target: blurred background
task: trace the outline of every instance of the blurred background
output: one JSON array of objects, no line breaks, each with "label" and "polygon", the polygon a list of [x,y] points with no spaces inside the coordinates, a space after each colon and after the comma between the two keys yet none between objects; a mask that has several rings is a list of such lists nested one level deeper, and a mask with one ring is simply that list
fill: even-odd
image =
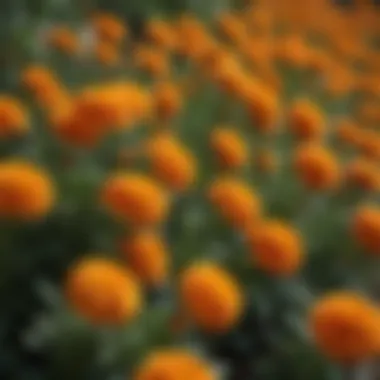
[{"label": "blurred background", "polygon": [[[140,326],[131,329],[97,328],[78,319],[67,309],[62,290],[62,283],[69,266],[84,253],[112,249],[117,226],[90,205],[97,193],[93,187],[102,182],[106,171],[116,166],[122,144],[134,145],[143,135],[128,135],[122,142],[112,141],[85,159],[81,149],[67,150],[78,162],[65,173],[59,169],[56,144],[39,126],[48,124],[39,111],[33,111],[34,134],[18,140],[0,141],[1,158],[20,156],[45,165],[62,188],[75,198],[75,205],[60,198],[61,206],[44,220],[20,226],[7,221],[1,221],[0,252],[0,380],[108,380],[135,379],[127,372],[149,349],[172,341],[172,330],[167,327],[167,301],[175,297],[175,292],[165,287],[147,290],[147,302],[151,307],[141,320]],[[309,240],[310,251],[316,252],[302,274],[290,281],[272,280],[258,271],[254,276],[235,260],[225,262],[246,287],[248,305],[242,321],[229,334],[214,336],[199,332],[180,337],[208,357],[219,369],[223,380],[380,380],[377,363],[365,367],[342,367],[320,355],[313,345],[307,344],[302,319],[303,311],[313,297],[330,289],[355,288],[379,299],[379,262],[372,259],[342,258],[337,252],[350,250],[350,241],[338,226],[344,225],[358,199],[370,200],[378,203],[378,199],[351,193],[347,198],[334,199],[336,207],[327,218],[317,212],[322,198],[318,198],[301,214],[306,194],[290,185],[292,178],[285,171],[278,183],[259,176],[253,178],[264,197],[271,215],[291,219],[302,214],[302,221],[298,221],[313,238]],[[103,51],[95,63],[58,53],[48,44],[51,31],[60,26],[68,27],[75,31],[83,46],[92,46],[91,21],[94,14],[111,13],[128,27],[128,40],[137,44],[146,37],[146,24],[151,19],[175,20],[185,13],[192,14],[213,31],[219,15],[236,11],[243,14],[253,2],[237,0],[1,0],[0,5],[0,86],[2,94],[11,94],[26,102],[30,101],[20,86],[20,74],[28,65],[39,64],[51,67],[71,91],[88,84],[121,77],[128,71],[123,66],[110,64],[114,59]],[[270,0],[258,3],[274,20],[279,15],[287,21],[285,28],[300,36],[308,25],[318,30],[326,19],[324,32],[307,35],[311,46],[325,46],[320,41],[334,42],[334,69],[311,85],[307,80],[311,72],[282,66],[264,77],[275,88],[278,78],[283,85],[283,104],[289,104],[298,97],[311,96],[331,122],[350,115],[362,104],[376,104],[373,108],[380,107],[378,87],[367,99],[352,92],[344,73],[348,65],[362,74],[361,64],[373,65],[376,72],[380,69],[380,1],[330,0],[334,11],[326,12],[325,2],[314,0]],[[208,218],[209,206],[201,196],[200,187],[186,195],[178,194],[164,231],[168,244],[180,257],[178,267],[188,262],[194,252],[199,256],[205,252],[223,261],[227,251],[240,254],[243,250],[240,239],[214,216]],[[229,108],[212,88],[202,89],[200,98],[192,98],[176,122],[182,139],[199,160],[204,170],[200,182],[206,184],[214,169],[206,143],[205,125],[224,119],[222,108]],[[352,40],[352,34],[363,29],[372,31],[365,43]],[[296,44],[291,46],[289,62],[296,65],[299,51]],[[251,54],[261,53],[272,40],[264,40]],[[317,71],[324,72],[324,60],[313,60]],[[364,52],[357,60],[351,59],[358,44]],[[134,70],[131,78],[150,84],[145,76],[138,77]],[[341,20],[342,33],[335,35],[336,20]],[[178,72],[188,74],[188,67],[180,62]],[[128,46],[123,59],[127,62],[132,51]],[[369,124],[379,126],[378,113]],[[179,373],[177,378],[161,378],[165,380],[182,379]],[[284,191],[274,194],[273,187]],[[265,25],[265,16],[257,22]],[[369,59],[369,45],[374,53]],[[266,144],[264,138],[256,144]],[[139,338],[144,333],[150,337]]]}]

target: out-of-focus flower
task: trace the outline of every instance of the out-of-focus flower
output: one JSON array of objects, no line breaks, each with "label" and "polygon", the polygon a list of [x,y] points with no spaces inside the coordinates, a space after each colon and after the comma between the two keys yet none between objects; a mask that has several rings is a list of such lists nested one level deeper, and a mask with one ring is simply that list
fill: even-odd
[{"label": "out-of-focus flower", "polygon": [[29,129],[29,116],[27,111],[23,104],[17,99],[6,95],[0,95],[0,138],[6,138],[12,136],[17,136],[25,134]]},{"label": "out-of-focus flower", "polygon": [[309,49],[304,41],[301,36],[297,35],[291,35],[279,40],[275,53],[277,60],[286,65],[300,69],[306,68],[309,58]]},{"label": "out-of-focus flower", "polygon": [[363,205],[357,209],[353,218],[352,229],[353,236],[362,248],[371,253],[378,255],[380,255],[380,210],[378,206],[374,205]]},{"label": "out-of-focus flower", "polygon": [[154,77],[167,77],[170,71],[170,67],[168,57],[164,51],[159,48],[141,45],[136,48],[134,52],[134,63],[137,68],[149,74]]},{"label": "out-of-focus flower", "polygon": [[138,368],[132,380],[154,380],[158,379],[163,380],[174,380],[180,374],[182,380],[215,380],[216,376],[210,365],[204,361],[204,360],[190,352],[182,349],[167,349],[165,350],[155,351],[148,355]]},{"label": "out-of-focus flower", "polygon": [[18,161],[5,161],[0,164],[0,216],[5,218],[27,220],[40,219],[50,212],[54,204],[56,195],[54,185],[46,172],[42,169],[28,162]]},{"label": "out-of-focus flower", "polygon": [[168,250],[160,236],[153,232],[143,231],[137,233],[130,237],[127,237],[121,241],[120,248],[122,253],[130,267],[141,280],[141,281],[149,286],[160,286],[164,284],[168,277],[169,263],[169,259]]},{"label": "out-of-focus flower", "polygon": [[176,32],[174,28],[167,22],[163,20],[157,19],[152,19],[147,23],[145,32],[146,38],[157,46],[163,49],[171,51],[175,49],[177,45],[178,41]]},{"label": "out-of-focus flower", "polygon": [[242,314],[244,307],[244,297],[236,281],[222,268],[212,263],[202,263],[192,265],[183,272],[180,279],[180,291],[181,299],[190,316],[197,325],[206,331],[215,332],[220,332],[231,329],[239,320]]},{"label": "out-of-focus flower", "polygon": [[103,65],[106,66],[115,66],[121,63],[120,51],[119,50],[118,46],[117,46],[106,41],[98,41],[95,46],[94,54],[97,61]]},{"label": "out-of-focus flower", "polygon": [[110,176],[110,177],[103,186],[101,193],[102,202],[111,214],[134,225],[150,225],[160,223],[164,221],[167,215],[169,207],[169,200],[165,191],[153,179],[138,173],[125,173],[121,172]]},{"label": "out-of-focus flower", "polygon": [[244,182],[238,179],[220,177],[215,180],[208,189],[208,196],[211,202],[226,221],[239,228],[243,228],[253,221],[260,217],[261,211],[261,201],[252,189]]},{"label": "out-of-focus flower", "polygon": [[341,177],[341,171],[340,166],[336,158],[331,151],[321,145],[311,144],[308,143],[297,148],[294,155],[294,167],[301,182],[310,189],[317,190],[335,189],[340,183]]},{"label": "out-of-focus flower", "polygon": [[248,157],[248,149],[244,140],[235,130],[230,127],[222,127],[224,126],[216,128],[212,131],[210,140],[211,148],[215,154],[219,164],[224,168],[228,169],[241,167],[247,163]]},{"label": "out-of-focus flower", "polygon": [[249,231],[247,235],[248,245],[250,249],[250,253],[252,260],[257,267],[273,275],[288,276],[293,274],[299,269],[303,262],[304,258],[304,248],[301,236],[293,227],[284,223],[274,220],[262,221],[259,225],[253,227],[252,231]]},{"label": "out-of-focus flower", "polygon": [[371,161],[367,159],[363,158],[356,158],[348,163],[345,174],[347,183],[352,186],[359,189],[364,190],[371,192],[378,192],[380,189],[380,171],[377,165]]},{"label": "out-of-focus flower", "polygon": [[177,115],[180,111],[182,107],[182,94],[179,87],[175,83],[169,82],[161,82],[156,85],[153,91],[153,100],[156,113],[158,117],[163,120],[167,120]]},{"label": "out-of-focus flower", "polygon": [[324,117],[318,107],[313,103],[309,101],[305,100],[297,100],[291,107],[288,114],[288,120],[289,128],[292,134],[297,138],[301,140],[318,140],[322,138],[325,132],[326,127]]},{"label": "out-of-focus flower", "polygon": [[218,28],[221,33],[225,37],[230,41],[234,43],[237,43],[245,38],[247,34],[246,26],[239,17],[231,12],[224,12],[219,14],[217,20]]},{"label": "out-of-focus flower", "polygon": [[140,312],[142,305],[142,297],[140,288],[133,274],[126,269],[111,260],[99,258],[85,258],[75,264],[69,269],[65,285],[65,291],[68,301],[76,312],[86,319],[95,324],[118,325],[129,322]]},{"label": "out-of-focus flower", "polygon": [[347,119],[344,119],[339,122],[336,128],[336,132],[335,132],[337,140],[341,143],[351,146],[357,146],[361,140],[362,132],[355,123]]},{"label": "out-of-focus flower", "polygon": [[197,168],[195,158],[190,151],[172,136],[165,134],[160,134],[154,137],[148,142],[147,149],[148,158],[154,175],[155,177],[171,188],[178,191],[183,191],[187,189],[195,182],[197,174]]},{"label": "out-of-focus flower", "polygon": [[61,52],[69,55],[73,55],[77,53],[79,49],[79,41],[77,35],[73,31],[66,27],[56,27],[51,30],[48,37],[48,41],[49,45]]},{"label": "out-of-focus flower", "polygon": [[374,306],[369,301],[354,293],[344,292],[340,292],[327,295],[317,301],[310,313],[310,322],[316,343],[323,353],[334,360],[341,362],[354,362],[361,361],[373,355],[378,348],[379,337],[380,333],[377,314]]},{"label": "out-of-focus flower", "polygon": [[117,16],[111,14],[101,13],[97,13],[92,19],[92,25],[94,29],[97,34],[99,39],[115,44],[118,44],[124,39],[128,32],[126,24],[121,21]]}]

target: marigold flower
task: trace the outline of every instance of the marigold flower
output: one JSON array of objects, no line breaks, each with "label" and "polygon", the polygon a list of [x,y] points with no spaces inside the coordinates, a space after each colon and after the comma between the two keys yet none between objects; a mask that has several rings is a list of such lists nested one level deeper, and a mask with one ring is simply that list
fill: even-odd
[{"label": "marigold flower", "polygon": [[349,145],[351,145],[356,146],[361,140],[362,132],[352,121],[348,120],[341,120],[337,126],[336,131],[336,136],[339,142]]},{"label": "marigold flower", "polygon": [[114,15],[110,14],[103,13],[99,13],[93,17],[92,22],[93,27],[99,38],[99,39],[107,41],[111,43],[118,44],[124,39],[127,34],[127,27],[125,23],[124,23]]},{"label": "marigold flower", "polygon": [[245,142],[241,136],[235,131],[231,128],[227,127],[219,127],[212,131],[210,140],[211,148],[216,155],[218,161],[221,166],[228,169],[240,167],[247,163],[248,157],[248,149]]},{"label": "marigold flower", "polygon": [[247,240],[250,251],[251,259],[257,267],[273,275],[286,276],[292,275],[299,269],[303,262],[304,256],[304,246],[302,238],[298,231],[291,226],[275,220],[268,220],[260,223],[247,233]]},{"label": "marigold flower", "polygon": [[224,12],[218,16],[217,23],[218,23],[218,27],[221,33],[230,41],[235,43],[241,41],[247,34],[246,25],[240,20],[238,16],[230,12]]},{"label": "marigold flower", "polygon": [[55,199],[55,191],[54,186],[46,172],[42,169],[30,163],[21,161],[5,161],[0,164],[0,217],[31,220],[42,218],[52,209]]},{"label": "marigold flower", "polygon": [[128,322],[138,314],[142,306],[142,296],[140,288],[133,274],[115,262],[108,259],[96,258],[87,258],[75,263],[69,270],[65,285],[65,291],[68,301],[76,312],[94,324],[117,325]]},{"label": "marigold flower", "polygon": [[153,100],[155,109],[158,117],[165,120],[170,119],[175,116],[179,113],[182,107],[182,95],[180,90],[178,86],[173,83],[169,82],[160,82],[155,86],[153,93]]},{"label": "marigold flower", "polygon": [[312,103],[306,100],[299,100],[294,103],[289,111],[288,118],[289,127],[292,134],[297,138],[301,140],[314,140],[321,139],[325,132],[325,121],[323,116],[321,112],[314,103]]},{"label": "marigold flower", "polygon": [[168,197],[164,190],[152,179],[142,174],[134,173],[122,173],[116,173],[109,178],[104,185],[101,194],[103,203],[110,212],[117,217],[121,218],[134,225],[145,225],[156,224],[164,221],[168,213],[169,203]]},{"label": "marigold flower", "polygon": [[351,161],[348,165],[346,169],[346,180],[348,184],[352,185],[357,188],[368,191],[372,192],[376,192],[380,190],[380,171],[376,164],[369,160],[364,158],[358,158]]},{"label": "marigold flower", "polygon": [[324,190],[336,188],[340,184],[341,174],[340,166],[335,156],[328,150],[322,146],[311,144],[305,144],[297,148],[294,155],[294,167],[300,180],[304,183],[305,186],[314,190]]},{"label": "marigold flower", "polygon": [[380,255],[380,210],[378,206],[372,205],[364,205],[359,207],[355,213],[353,219],[352,228],[352,232],[357,242],[367,251],[376,255]]},{"label": "marigold flower", "polygon": [[166,50],[173,50],[177,45],[177,35],[173,27],[169,23],[159,19],[152,19],[147,23],[145,33],[148,40],[152,42],[157,46]]},{"label": "marigold flower", "polygon": [[380,159],[380,136],[378,132],[377,131],[365,130],[367,131],[362,131],[359,142],[359,148],[363,155],[369,159],[378,160]]},{"label": "marigold flower", "polygon": [[148,149],[148,156],[154,176],[173,189],[179,191],[187,190],[196,180],[197,170],[195,158],[189,150],[174,138],[165,134],[160,134],[150,140],[147,147]]},{"label": "marigold flower", "polygon": [[27,111],[23,105],[18,99],[8,96],[4,95],[0,96],[0,138],[5,138],[16,135],[22,135],[29,130],[29,116]]},{"label": "marigold flower", "polygon": [[151,353],[141,364],[138,368],[134,377],[133,380],[155,380],[159,378],[161,380],[173,380],[180,374],[182,380],[215,380],[216,377],[210,365],[190,352],[182,349],[166,349]]},{"label": "marigold flower", "polygon": [[73,55],[78,52],[79,48],[79,41],[76,35],[73,31],[66,27],[56,27],[58,28],[53,28],[50,32],[48,40],[50,45],[61,52],[69,55]]},{"label": "marigold flower", "polygon": [[155,233],[147,231],[143,231],[122,240],[120,244],[121,252],[126,259],[130,267],[141,280],[141,281],[150,286],[158,286],[163,285],[167,278],[168,274],[169,264],[167,248],[160,236]]},{"label": "marigold flower", "polygon": [[252,189],[244,182],[238,179],[221,177],[214,181],[208,189],[208,196],[211,202],[217,209],[223,218],[230,223],[239,228],[243,228],[248,224],[259,217],[261,213],[261,201]]},{"label": "marigold flower", "polygon": [[317,345],[324,354],[333,359],[342,362],[354,362],[363,360],[373,355],[378,347],[379,337],[380,334],[377,315],[375,308],[369,301],[356,294],[347,292],[341,292],[337,293],[329,294],[316,302],[310,313],[310,324]]},{"label": "marigold flower", "polygon": [[39,105],[49,110],[54,109],[56,106],[68,101],[68,95],[66,90],[56,77],[54,73],[47,68],[42,66],[28,66],[23,72],[21,76],[21,81],[24,87],[34,95]]},{"label": "marigold flower", "polygon": [[167,77],[170,71],[169,61],[167,56],[164,51],[157,48],[142,45],[138,47],[134,53],[134,62],[136,67],[141,70],[148,73],[154,77]]},{"label": "marigold flower", "polygon": [[115,66],[119,64],[120,64],[121,60],[119,48],[117,46],[106,41],[100,41],[96,44],[94,53],[96,58],[99,63],[105,66]]},{"label": "marigold flower", "polygon": [[214,332],[221,332],[231,329],[239,320],[242,314],[244,307],[244,300],[243,295],[239,286],[231,276],[220,267],[212,263],[202,263],[193,265],[186,269],[182,274],[180,280],[180,294],[184,305],[191,318],[198,326],[207,331]]},{"label": "marigold flower", "polygon": [[309,50],[304,42],[301,37],[296,35],[292,35],[285,38],[279,41],[279,44],[276,49],[276,57],[281,63],[297,68],[303,68],[307,65],[309,57]]}]

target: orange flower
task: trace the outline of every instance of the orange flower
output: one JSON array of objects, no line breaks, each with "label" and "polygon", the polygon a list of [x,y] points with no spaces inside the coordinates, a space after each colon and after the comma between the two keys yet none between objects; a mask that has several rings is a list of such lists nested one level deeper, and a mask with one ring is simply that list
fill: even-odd
[{"label": "orange flower", "polygon": [[169,201],[167,196],[163,189],[153,180],[141,174],[135,173],[124,173],[116,173],[109,178],[104,185],[101,194],[103,203],[112,214],[129,222],[136,225],[145,225],[156,224],[164,221],[168,212]]},{"label": "orange flower", "polygon": [[317,301],[310,313],[310,323],[315,339],[317,345],[324,354],[333,359],[342,362],[352,362],[361,361],[373,355],[378,347],[379,338],[380,334],[377,314],[373,305],[367,300],[356,294],[347,292],[341,292],[328,295]]},{"label": "orange flower", "polygon": [[228,169],[240,167],[247,163],[248,157],[248,150],[245,142],[239,134],[231,128],[221,127],[213,130],[211,134],[211,147],[217,157],[219,164],[223,167]]},{"label": "orange flower", "polygon": [[26,109],[24,108],[23,104],[16,99],[9,96],[4,95],[0,97],[0,138],[6,138],[15,135],[22,135],[26,133],[29,129],[29,116]]},{"label": "orange flower", "polygon": [[253,125],[260,133],[271,133],[275,130],[279,112],[279,108],[278,99],[275,93],[268,87],[254,82],[246,82],[246,86],[251,83],[244,94],[245,99],[243,99],[247,105],[250,118],[251,118]]},{"label": "orange flower", "polygon": [[346,169],[346,179],[349,184],[353,186],[363,190],[376,192],[380,190],[380,172],[378,168],[374,163],[369,160],[361,158],[357,158],[349,163]]},{"label": "orange flower", "polygon": [[244,302],[243,295],[238,285],[232,277],[220,267],[212,263],[200,263],[202,264],[193,265],[188,268],[182,273],[180,281],[180,294],[184,305],[190,316],[197,325],[206,331],[215,332],[220,332],[231,329],[239,320],[242,314],[244,306]]},{"label": "orange flower", "polygon": [[158,286],[163,285],[167,278],[168,274],[168,257],[167,248],[161,238],[157,234],[150,232],[140,232],[129,238],[125,238],[121,243],[121,250],[131,268],[144,283],[151,286]]},{"label": "orange flower", "polygon": [[294,166],[300,180],[308,187],[315,190],[323,190],[332,189],[336,187],[340,184],[341,172],[339,164],[333,154],[323,146],[311,144],[307,144],[299,147],[296,151],[294,157]]},{"label": "orange flower", "polygon": [[55,200],[55,189],[50,179],[43,169],[39,168],[28,162],[16,161],[8,161],[0,163],[0,216],[6,218],[25,219],[30,220],[42,218],[51,211]]},{"label": "orange flower", "polygon": [[240,41],[246,37],[247,33],[246,27],[245,27],[244,23],[240,20],[238,16],[232,13],[228,12],[224,12],[218,16],[217,23],[218,23],[218,27],[221,33],[230,41],[235,43]]},{"label": "orange flower", "polygon": [[211,185],[208,191],[208,196],[211,202],[217,209],[220,213],[222,217],[235,226],[243,228],[254,220],[258,219],[261,213],[261,201],[251,188],[244,182],[238,179],[221,177],[214,181]]},{"label": "orange flower", "polygon": [[190,352],[180,349],[166,349],[151,353],[138,368],[133,380],[175,380],[180,373],[181,380],[215,380],[216,376],[210,366],[200,358]]},{"label": "orange flower", "polygon": [[297,230],[290,226],[278,221],[272,220],[261,222],[258,226],[254,226],[253,230],[248,233],[247,237],[252,261],[261,269],[273,275],[288,276],[293,274],[299,269],[303,262],[304,256],[304,248],[302,239]]},{"label": "orange flower", "polygon": [[68,101],[68,95],[66,89],[61,84],[52,71],[42,66],[29,66],[22,72],[21,79],[23,86],[32,93],[35,97],[40,106],[41,106],[48,110],[56,109],[57,105],[59,106]]},{"label": "orange flower", "polygon": [[153,92],[153,96],[156,112],[158,117],[165,120],[170,119],[177,115],[180,111],[182,107],[182,95],[178,86],[173,83],[169,82],[160,82],[155,88]]},{"label": "orange flower", "polygon": [[197,173],[196,163],[195,159],[189,150],[173,137],[172,137],[165,134],[154,137],[148,144],[148,156],[154,176],[173,189],[179,191],[183,191],[187,189],[195,182]]},{"label": "orange flower", "polygon": [[298,68],[303,68],[307,65],[309,57],[309,50],[304,42],[300,36],[296,35],[291,35],[279,41],[276,51],[276,57],[280,62],[293,67]]},{"label": "orange flower", "polygon": [[170,69],[169,62],[168,58],[164,51],[159,49],[148,46],[140,45],[134,53],[134,62],[137,68],[143,71],[148,73],[154,77],[167,77],[169,73]]},{"label": "orange flower", "polygon": [[50,30],[49,40],[49,44],[54,48],[64,53],[69,55],[73,55],[78,52],[79,46],[79,42],[77,37],[75,33],[71,30],[65,27],[57,27]]},{"label": "orange flower", "polygon": [[367,131],[362,131],[360,138],[359,145],[360,150],[363,154],[367,158],[375,160],[379,160],[380,158],[380,136],[378,132],[377,131],[365,130]]},{"label": "orange flower", "polygon": [[372,205],[365,205],[358,208],[353,218],[352,228],[352,232],[355,238],[360,245],[367,251],[376,255],[380,255],[380,210],[378,206]]},{"label": "orange flower", "polygon": [[157,46],[166,50],[173,50],[177,45],[177,36],[173,27],[168,23],[162,20],[158,19],[154,19],[147,22],[145,33],[148,40],[152,42]]},{"label": "orange flower", "polygon": [[362,135],[361,131],[354,123],[349,120],[341,120],[337,127],[336,132],[336,136],[339,142],[349,145],[357,145],[361,141],[361,137]]},{"label": "orange flower", "polygon": [[105,66],[115,66],[121,63],[120,53],[118,47],[106,41],[100,41],[96,44],[95,49],[95,56],[98,62]]},{"label": "orange flower", "polygon": [[323,116],[320,110],[316,106],[316,105],[306,100],[299,100],[293,104],[289,112],[288,117],[288,121],[290,130],[295,137],[301,140],[318,140],[322,138],[325,132],[325,121]]},{"label": "orange flower", "polygon": [[128,322],[138,314],[141,308],[142,300],[141,290],[133,275],[127,270],[116,263],[107,259],[97,258],[85,258],[73,265],[69,270],[66,281],[65,288],[67,299],[74,309],[79,314],[91,322],[96,324],[117,325]]},{"label": "orange flower", "polygon": [[127,28],[125,24],[119,19],[115,16],[110,14],[100,13],[93,18],[92,23],[94,29],[100,39],[107,41],[111,43],[116,44],[120,43],[125,37],[127,33]]}]

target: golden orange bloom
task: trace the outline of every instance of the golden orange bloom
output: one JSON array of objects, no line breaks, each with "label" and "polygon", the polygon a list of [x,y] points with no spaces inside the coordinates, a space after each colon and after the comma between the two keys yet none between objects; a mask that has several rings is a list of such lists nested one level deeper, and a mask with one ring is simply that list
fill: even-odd
[{"label": "golden orange bloom", "polygon": [[183,191],[189,188],[195,182],[197,174],[197,167],[195,158],[189,150],[172,136],[164,134],[160,134],[157,136],[152,138],[147,147],[148,149],[148,156],[153,174],[158,179],[174,190]]},{"label": "golden orange bloom", "polygon": [[318,140],[322,138],[325,132],[326,127],[324,117],[321,112],[315,104],[309,101],[305,100],[299,100],[293,104],[289,111],[288,118],[289,127],[292,134],[297,138],[301,140]]},{"label": "golden orange bloom", "polygon": [[278,45],[276,48],[276,57],[281,63],[297,68],[303,68],[307,65],[309,58],[309,50],[305,43],[301,37],[297,35],[292,35],[286,37],[279,41]]},{"label": "golden orange bloom", "polygon": [[169,264],[167,248],[160,236],[152,232],[139,232],[131,237],[128,237],[123,240],[120,245],[122,253],[131,268],[141,280],[141,281],[150,286],[159,286],[164,284],[168,276]]},{"label": "golden orange bloom", "polygon": [[69,55],[73,55],[77,53],[79,48],[79,41],[76,35],[73,31],[66,27],[57,27],[50,30],[49,41],[49,45],[61,52]]},{"label": "golden orange bloom", "polygon": [[28,220],[40,219],[50,212],[53,207],[56,196],[54,186],[47,173],[42,169],[28,162],[18,161],[5,161],[0,164],[0,217]]},{"label": "golden orange bloom", "polygon": [[101,194],[102,201],[110,213],[135,225],[147,225],[160,223],[164,221],[167,215],[169,207],[169,200],[167,195],[163,189],[152,179],[139,173],[126,173],[120,172],[113,175],[107,180],[103,187]]},{"label": "golden orange bloom", "polygon": [[121,60],[119,48],[115,45],[106,41],[98,41],[95,47],[95,52],[94,50],[95,57],[99,63],[100,63],[105,66],[115,66],[119,64],[120,64]]},{"label": "golden orange bloom", "polygon": [[36,99],[39,105],[49,110],[55,109],[57,106],[67,102],[69,97],[67,92],[53,72],[48,68],[41,66],[29,66],[21,73],[21,81],[23,85]]},{"label": "golden orange bloom", "polygon": [[254,227],[247,235],[248,244],[252,261],[260,269],[267,272],[272,275],[287,276],[294,274],[300,267],[304,260],[304,245],[301,236],[298,231],[291,226],[276,220],[268,220],[262,222]]},{"label": "golden orange bloom", "polygon": [[220,177],[212,183],[208,190],[208,196],[211,202],[216,208],[224,219],[233,225],[239,228],[244,228],[246,225],[259,218],[261,214],[261,201],[252,189],[244,182],[238,179]]},{"label": "golden orange bloom", "polygon": [[29,123],[29,116],[27,111],[23,104],[17,99],[9,96],[4,95],[0,95],[0,138],[5,138],[16,135],[16,136],[25,134],[30,128]]},{"label": "golden orange bloom", "polygon": [[380,159],[380,134],[376,131],[367,130],[362,132],[360,136],[359,147],[359,148],[363,155],[369,159],[378,160]]},{"label": "golden orange bloom", "polygon": [[230,12],[225,12],[217,16],[218,17],[217,21],[219,30],[225,38],[226,37],[229,41],[236,43],[240,41],[246,37],[247,33],[246,26],[238,16]]},{"label": "golden orange bloom", "polygon": [[349,145],[357,146],[358,144],[361,140],[362,133],[360,129],[358,128],[356,124],[349,120],[341,120],[337,126],[336,131],[336,136],[339,142]]},{"label": "golden orange bloom", "polygon": [[216,376],[210,365],[202,359],[189,351],[181,349],[174,349],[173,348],[153,352],[141,363],[132,379],[135,380],[175,380],[180,373],[181,380],[216,380]]},{"label": "golden orange bloom", "polygon": [[354,237],[359,244],[367,251],[376,255],[380,255],[380,208],[376,205],[363,205],[357,209],[353,218],[352,227],[352,232]]},{"label": "golden orange bloom", "polygon": [[170,67],[168,57],[164,51],[155,47],[141,45],[137,47],[134,53],[134,63],[137,68],[155,77],[167,77],[170,71]]},{"label": "golden orange bloom", "polygon": [[175,83],[169,82],[161,82],[156,85],[153,91],[153,100],[157,116],[161,119],[165,120],[170,119],[177,115],[180,111],[182,107],[182,95],[179,87]]},{"label": "golden orange bloom", "polygon": [[339,163],[333,153],[323,146],[311,144],[304,144],[297,148],[294,155],[294,167],[300,180],[309,188],[315,190],[324,190],[336,188],[340,184],[341,176],[341,171]]},{"label": "golden orange bloom", "polygon": [[242,314],[244,307],[244,300],[243,295],[239,286],[233,278],[222,268],[212,263],[201,263],[190,266],[182,273],[180,281],[180,295],[185,308],[191,318],[198,326],[207,331],[214,332],[221,332],[231,329],[239,320]]},{"label": "golden orange bloom", "polygon": [[176,48],[177,44],[177,35],[174,29],[169,23],[159,19],[153,19],[147,22],[145,33],[148,41],[152,42],[157,46],[166,50],[172,50]]},{"label": "golden orange bloom", "polygon": [[128,322],[135,317],[140,312],[142,305],[142,296],[140,288],[133,274],[115,262],[108,259],[98,258],[85,258],[73,265],[68,271],[65,287],[65,291],[68,301],[76,312],[86,319],[95,324],[118,325]]},{"label": "golden orange bloom", "polygon": [[380,190],[380,170],[376,164],[369,160],[364,158],[358,158],[351,161],[348,165],[346,169],[346,180],[348,184],[352,185],[357,188],[368,191],[372,192],[376,192]]},{"label": "golden orange bloom", "polygon": [[229,127],[220,127],[213,130],[211,134],[211,148],[216,155],[218,161],[221,166],[228,169],[240,167],[247,163],[248,157],[248,149],[245,142],[241,136],[233,129]]},{"label": "golden orange bloom", "polygon": [[331,358],[340,362],[352,362],[361,361],[373,355],[378,347],[379,337],[380,335],[377,312],[371,302],[357,294],[348,292],[336,292],[338,293],[329,294],[316,302],[310,313],[310,323],[316,344],[324,354]]},{"label": "golden orange bloom", "polygon": [[127,34],[127,28],[126,24],[119,19],[115,15],[103,13],[99,13],[93,17],[92,22],[93,27],[99,38],[100,39],[115,44],[120,43],[124,39]]}]

